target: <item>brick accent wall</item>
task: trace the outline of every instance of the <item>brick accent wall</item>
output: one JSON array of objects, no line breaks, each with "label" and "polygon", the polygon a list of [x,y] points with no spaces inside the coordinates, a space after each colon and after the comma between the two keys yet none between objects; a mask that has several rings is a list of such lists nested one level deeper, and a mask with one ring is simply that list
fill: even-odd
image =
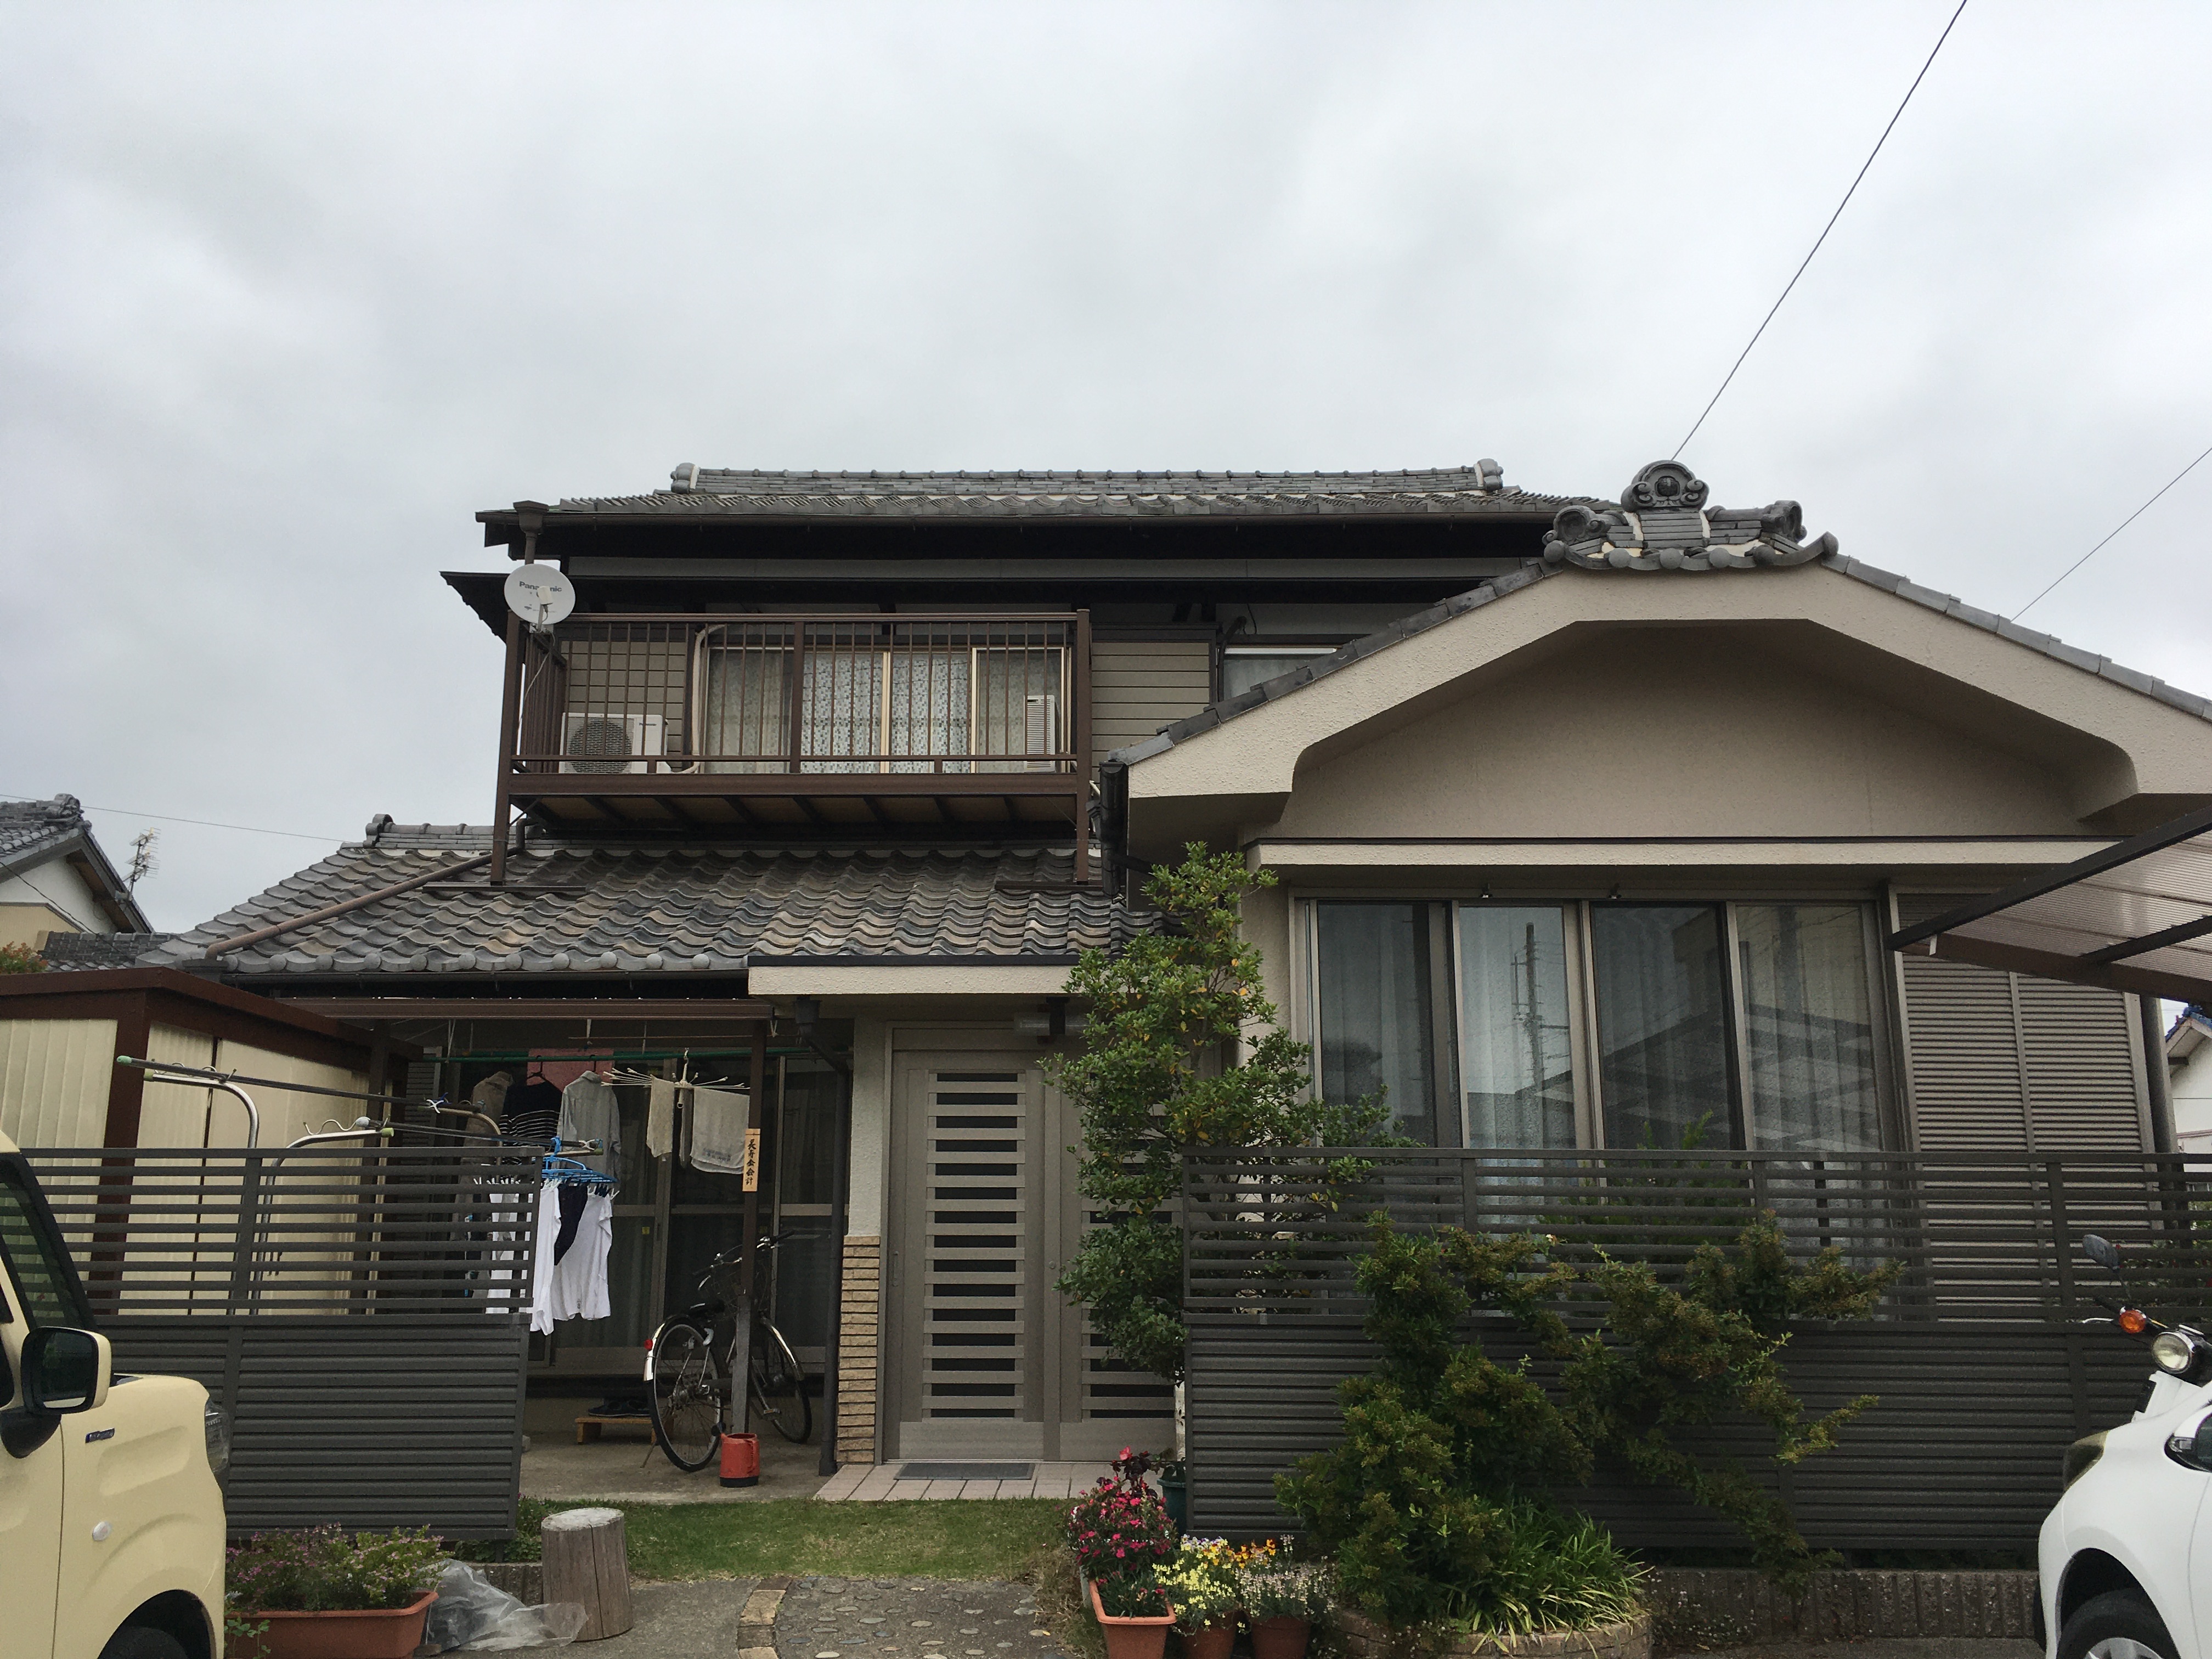
[{"label": "brick accent wall", "polygon": [[882,1241],[879,1236],[848,1235],[843,1240],[837,1440],[837,1456],[842,1464],[868,1464],[875,1462],[882,1341],[880,1304],[881,1293]]}]

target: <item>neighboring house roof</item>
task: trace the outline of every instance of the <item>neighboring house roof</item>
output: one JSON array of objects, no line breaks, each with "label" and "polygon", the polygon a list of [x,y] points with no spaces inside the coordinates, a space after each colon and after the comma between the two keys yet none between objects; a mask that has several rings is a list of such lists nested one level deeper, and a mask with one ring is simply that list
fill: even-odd
[{"label": "neighboring house roof", "polygon": [[2189,1060],[2212,1036],[2212,1016],[2201,1007],[2188,1007],[2169,1030],[2165,1040],[2166,1054],[2170,1065],[2178,1065]]},{"label": "neighboring house roof", "polygon": [[678,466],[672,489],[631,495],[564,498],[556,507],[497,509],[477,515],[486,524],[511,525],[521,510],[539,510],[550,520],[571,517],[957,518],[1401,517],[1474,514],[1540,520],[1577,497],[1535,495],[1505,485],[1497,463],[1485,459],[1473,466],[1391,471],[1246,473],[1194,471],[778,472]]},{"label": "neighboring house roof", "polygon": [[[510,860],[508,885],[489,888],[479,866],[447,884],[419,887],[222,955],[221,970],[252,975],[521,974],[537,975],[726,973],[771,963],[950,963],[1071,961],[1085,947],[1119,945],[1147,924],[1097,888],[1074,889],[1071,851],[1023,848],[794,849],[659,844],[615,846],[536,842]],[[144,960],[183,967],[201,963],[207,945],[471,859],[489,847],[482,828],[384,827],[199,927],[170,940]]]},{"label": "neighboring house roof", "polygon": [[[1662,570],[1725,580],[1735,569],[1817,563],[2206,720],[2212,720],[2212,701],[2078,648],[1838,552],[1832,534],[1801,547],[1802,517],[1796,501],[1779,501],[1766,508],[1732,512],[1717,507],[1686,515],[1703,524],[1685,526],[1648,510],[1640,514],[1613,503],[1572,504],[1559,512],[1542,559],[1437,604],[1167,726],[1150,739],[1113,751],[1108,763],[1131,766],[1407,640],[1574,568],[1634,579],[1638,572]],[[1644,469],[1627,493],[1632,500],[1639,486],[1665,468],[1688,478],[1687,470],[1662,462]],[[1702,505],[1705,485],[1691,479]]]},{"label": "neighboring house roof", "polygon": [[118,930],[144,932],[150,925],[133,899],[127,884],[100,849],[77,797],[62,793],[45,801],[0,801],[0,878],[20,878],[35,886],[39,866],[66,861],[91,891],[112,925]]},{"label": "neighboring house roof", "polygon": [[70,970],[130,968],[178,936],[173,933],[152,932],[119,932],[107,934],[83,933],[57,933],[51,935],[40,953],[52,968]]}]

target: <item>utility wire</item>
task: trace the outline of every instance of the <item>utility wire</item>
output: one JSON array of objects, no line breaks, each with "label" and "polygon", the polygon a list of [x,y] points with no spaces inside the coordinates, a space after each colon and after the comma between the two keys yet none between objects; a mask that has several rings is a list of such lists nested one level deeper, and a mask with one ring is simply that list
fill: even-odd
[{"label": "utility wire", "polygon": [[[88,811],[115,813],[125,816],[301,839],[328,843],[342,842],[345,837],[296,832],[204,820],[125,809],[94,805],[87,807]],[[0,794],[0,799],[24,802],[36,802],[47,799]]]},{"label": "utility wire", "polygon": [[2212,447],[2208,447],[2106,537],[2079,558],[2009,618],[2015,622],[2119,534],[2212,453]]},{"label": "utility wire", "polygon": [[1713,409],[1820,249],[1873,163],[1966,7],[1967,0],[1961,1],[1874,147],[1815,242],[1713,395],[1670,459],[1678,459]]}]

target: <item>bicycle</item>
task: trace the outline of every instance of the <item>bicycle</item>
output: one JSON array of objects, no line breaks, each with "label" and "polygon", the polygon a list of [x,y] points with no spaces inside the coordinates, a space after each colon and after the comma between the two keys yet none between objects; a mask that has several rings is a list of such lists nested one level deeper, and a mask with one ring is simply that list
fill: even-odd
[{"label": "bicycle", "polygon": [[[728,1421],[729,1380],[736,1340],[733,1299],[722,1293],[742,1258],[737,1252],[723,1252],[710,1263],[694,1291],[698,1299],[683,1313],[664,1321],[649,1344],[647,1367],[652,1419],[659,1443],[672,1462],[687,1472],[696,1472],[715,1459]],[[753,1410],[789,1443],[801,1443],[811,1431],[811,1409],[801,1367],[789,1343],[766,1316],[755,1297],[746,1389]],[[761,1267],[769,1261],[788,1234],[763,1237],[757,1247]]]}]

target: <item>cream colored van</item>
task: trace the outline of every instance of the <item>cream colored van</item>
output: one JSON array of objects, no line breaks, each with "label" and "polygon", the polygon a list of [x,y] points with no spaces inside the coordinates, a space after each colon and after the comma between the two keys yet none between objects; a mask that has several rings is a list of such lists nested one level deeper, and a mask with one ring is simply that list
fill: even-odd
[{"label": "cream colored van", "polygon": [[53,1218],[15,1143],[0,1135],[0,1654],[6,1659],[219,1659],[222,1647],[225,1510],[216,1473],[227,1459],[228,1427],[201,1385],[177,1376],[113,1375],[108,1340],[89,1328],[88,1305]]}]

